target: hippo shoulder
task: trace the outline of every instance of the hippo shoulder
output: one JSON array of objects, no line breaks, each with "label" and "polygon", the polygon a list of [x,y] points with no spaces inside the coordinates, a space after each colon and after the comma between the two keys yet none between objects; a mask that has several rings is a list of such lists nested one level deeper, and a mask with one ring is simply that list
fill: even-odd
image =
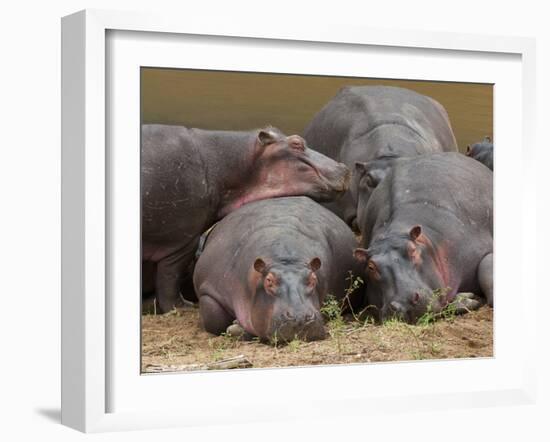
[{"label": "hippo shoulder", "polygon": [[154,136],[176,134],[188,134],[190,130],[186,127],[181,125],[157,124],[142,124],[142,136]]}]

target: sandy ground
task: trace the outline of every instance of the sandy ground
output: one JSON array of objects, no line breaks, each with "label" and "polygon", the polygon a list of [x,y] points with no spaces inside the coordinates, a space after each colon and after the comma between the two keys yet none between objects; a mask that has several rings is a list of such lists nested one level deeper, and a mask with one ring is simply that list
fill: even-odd
[{"label": "sandy ground", "polygon": [[361,322],[348,318],[336,327],[331,323],[326,325],[330,335],[326,340],[313,342],[293,341],[287,344],[271,345],[255,341],[241,341],[225,336],[214,336],[200,329],[199,324],[198,309],[190,307],[163,315],[142,315],[142,372],[192,370],[203,369],[210,364],[241,355],[255,367],[278,367],[331,364],[340,364],[431,359],[486,357],[493,356],[493,310],[485,306],[479,310],[460,316],[452,316],[424,325],[409,325],[395,320],[379,325]]}]

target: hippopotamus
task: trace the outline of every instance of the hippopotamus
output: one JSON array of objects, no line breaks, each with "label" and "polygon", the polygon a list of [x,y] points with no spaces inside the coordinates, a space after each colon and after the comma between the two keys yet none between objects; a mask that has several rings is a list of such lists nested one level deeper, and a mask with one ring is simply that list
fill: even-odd
[{"label": "hippopotamus", "polygon": [[178,303],[181,280],[193,259],[200,235],[211,225],[229,213],[250,202],[272,197],[304,195],[320,201],[332,200],[345,192],[348,186],[350,173],[347,167],[309,148],[304,139],[297,135],[286,136],[278,129],[270,127],[252,131],[210,131],[169,125],[145,124],[142,126],[141,161],[142,261],[154,261],[157,265],[155,284],[158,308],[162,312],[170,311]]},{"label": "hippopotamus", "polygon": [[357,211],[357,195],[360,182],[365,176],[364,164],[375,159],[385,158],[408,157],[426,153],[445,151],[457,152],[457,145],[447,113],[441,104],[429,97],[404,88],[381,86],[346,86],[339,90],[336,96],[317,113],[304,131],[304,138],[320,152],[347,165],[352,171],[352,180],[349,191],[340,199],[325,205],[351,226],[355,226]]},{"label": "hippopotamus", "polygon": [[472,145],[468,145],[466,149],[466,155],[480,162],[486,166],[491,170],[493,170],[493,144],[490,136],[486,136],[483,140]]},{"label": "hippopotamus", "polygon": [[348,292],[350,274],[361,277],[361,265],[353,259],[353,251],[357,244],[355,237],[347,225],[333,213],[306,197],[284,197],[250,203],[231,213],[217,223],[209,233],[197,262],[193,276],[195,291],[199,299],[200,320],[203,328],[214,335],[223,333],[236,322],[248,336],[255,336],[265,340],[289,341],[294,339],[317,340],[325,337],[324,324],[320,309],[326,297],[330,294],[347,306],[358,309],[363,301],[363,291]]},{"label": "hippopotamus", "polygon": [[[493,251],[493,176],[491,171],[480,163],[459,153],[436,153],[434,154],[394,160],[368,201],[359,200],[358,221],[362,234],[361,245],[354,252],[355,257],[363,264],[366,275],[366,297],[369,304],[377,307],[376,315],[381,321],[394,315],[414,324],[425,312],[439,313],[452,302],[458,313],[479,307],[484,297],[489,306],[493,306],[493,282],[492,273]],[[465,295],[457,298],[458,292]]]}]

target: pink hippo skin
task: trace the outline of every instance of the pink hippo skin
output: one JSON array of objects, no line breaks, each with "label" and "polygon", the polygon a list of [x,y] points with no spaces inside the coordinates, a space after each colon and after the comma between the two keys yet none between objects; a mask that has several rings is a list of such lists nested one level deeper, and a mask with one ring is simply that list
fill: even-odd
[{"label": "pink hippo skin", "polygon": [[219,219],[243,205],[255,201],[278,196],[305,195],[320,201],[329,201],[343,194],[348,187],[350,173],[346,166],[310,149],[302,138],[296,135],[286,136],[273,127],[247,132],[211,131],[164,125],[142,125],[141,172],[142,260],[154,262],[157,266],[154,287],[160,312],[167,312],[179,303],[179,287],[190,266],[201,234]]}]

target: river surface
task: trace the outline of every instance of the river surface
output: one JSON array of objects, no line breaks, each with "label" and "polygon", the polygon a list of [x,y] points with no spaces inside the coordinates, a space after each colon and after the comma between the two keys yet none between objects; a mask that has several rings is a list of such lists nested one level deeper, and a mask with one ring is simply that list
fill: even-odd
[{"label": "river surface", "polygon": [[270,125],[277,127],[287,134],[300,134],[311,119],[337,92],[340,87],[347,85],[386,85],[404,87],[432,97],[441,103],[447,110],[460,152],[464,152],[467,145],[493,135],[493,84],[488,84],[376,79],[278,74],[148,68],[141,68],[141,117],[143,123],[181,124],[190,127],[223,130],[249,130]]}]

